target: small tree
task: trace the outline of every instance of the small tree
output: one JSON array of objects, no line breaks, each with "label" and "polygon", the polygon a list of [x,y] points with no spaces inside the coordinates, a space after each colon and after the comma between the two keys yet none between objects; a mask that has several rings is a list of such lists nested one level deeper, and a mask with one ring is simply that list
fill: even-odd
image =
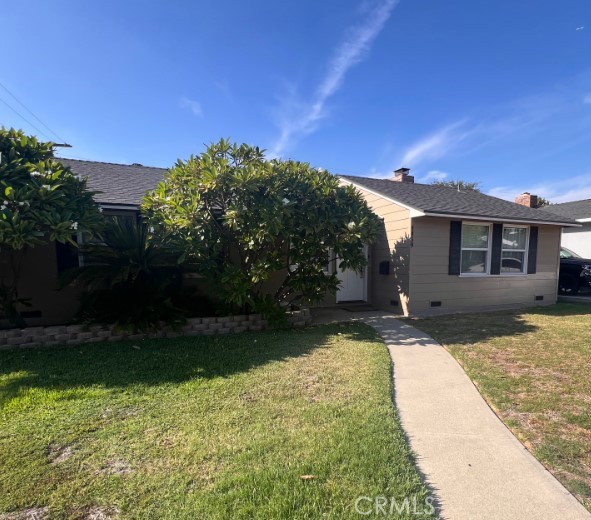
[{"label": "small tree", "polygon": [[442,186],[453,188],[459,191],[469,191],[480,192],[480,183],[476,182],[464,181],[459,179],[457,180],[437,180],[432,182],[433,185]]},{"label": "small tree", "polygon": [[537,199],[537,203],[535,207],[538,208],[543,208],[552,205],[552,202],[545,198],[544,197],[538,196]]},{"label": "small tree", "polygon": [[20,130],[0,128],[0,253],[8,258],[8,268],[0,271],[0,315],[6,316],[13,325],[24,326],[24,322],[18,311],[18,304],[26,303],[26,299],[19,296],[18,287],[23,256],[29,248],[53,241],[76,243],[72,237],[79,231],[94,230],[100,225],[101,217],[98,206],[93,200],[92,193],[86,190],[86,182],[77,178],[73,173],[54,158],[53,143],[41,143],[34,137],[28,137]]},{"label": "small tree", "polygon": [[311,168],[309,164],[294,161],[266,160],[260,148],[233,144],[223,140],[209,146],[205,152],[186,161],[179,160],[156,190],[145,198],[143,208],[151,225],[156,228],[161,227],[174,236],[186,254],[214,284],[226,301],[243,308],[268,309],[292,303],[301,298],[310,301],[319,301],[327,291],[336,292],[339,282],[336,273],[325,270],[329,253],[338,260],[339,267],[360,270],[366,263],[363,253],[363,245],[374,240],[377,235],[379,222],[358,192],[350,186],[340,186],[338,179],[325,171]]}]

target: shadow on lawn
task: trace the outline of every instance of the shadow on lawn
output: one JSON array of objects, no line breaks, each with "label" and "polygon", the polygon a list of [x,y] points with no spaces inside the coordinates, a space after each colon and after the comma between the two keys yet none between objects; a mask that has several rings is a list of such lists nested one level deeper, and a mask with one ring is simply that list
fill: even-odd
[{"label": "shadow on lawn", "polygon": [[[72,347],[6,351],[0,350],[0,406],[29,388],[61,390],[97,386],[120,388],[136,385],[154,385],[183,382],[195,378],[227,377],[259,367],[268,363],[306,355],[315,349],[325,347],[331,336],[340,332],[344,338],[366,340],[375,338],[373,331],[365,326],[357,324],[321,326],[302,330],[272,331],[223,336],[182,337],[172,339],[162,339],[81,345]],[[1,383],[2,378],[7,378],[6,384]]]},{"label": "shadow on lawn", "polygon": [[536,307],[524,309],[500,311],[483,313],[459,314],[408,320],[408,323],[432,336],[440,343],[466,345],[480,343],[485,343],[494,338],[522,335],[538,331],[539,327],[527,320],[527,315],[545,316],[552,317],[587,315],[591,314],[591,305],[587,304],[567,303],[561,303],[546,307]]}]

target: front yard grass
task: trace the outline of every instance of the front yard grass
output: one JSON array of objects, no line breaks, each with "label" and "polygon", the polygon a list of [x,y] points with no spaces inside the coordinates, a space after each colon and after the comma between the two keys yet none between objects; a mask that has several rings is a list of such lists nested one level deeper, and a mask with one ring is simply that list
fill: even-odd
[{"label": "front yard grass", "polygon": [[75,347],[0,352],[0,518],[11,512],[43,514],[43,518],[233,519],[238,518],[359,518],[353,507],[358,496],[414,497],[421,505],[428,493],[417,474],[391,399],[390,362],[387,350],[371,328],[360,324],[318,326],[300,331],[285,331],[91,345]]},{"label": "front yard grass", "polygon": [[591,503],[591,306],[586,304],[573,304],[559,303],[553,307],[481,314],[468,314],[422,319],[412,323],[443,344],[461,364],[498,415],[526,446],[590,511]]}]

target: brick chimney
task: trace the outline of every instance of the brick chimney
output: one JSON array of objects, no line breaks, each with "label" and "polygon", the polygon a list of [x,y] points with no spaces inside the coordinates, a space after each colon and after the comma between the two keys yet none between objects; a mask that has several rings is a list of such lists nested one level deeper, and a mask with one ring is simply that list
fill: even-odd
[{"label": "brick chimney", "polygon": [[413,183],[414,183],[414,176],[409,175],[410,169],[408,168],[400,168],[394,171],[394,176],[391,180],[398,182]]},{"label": "brick chimney", "polygon": [[527,192],[525,192],[515,198],[515,203],[525,206],[533,208],[537,208],[538,199],[537,195],[533,195]]}]

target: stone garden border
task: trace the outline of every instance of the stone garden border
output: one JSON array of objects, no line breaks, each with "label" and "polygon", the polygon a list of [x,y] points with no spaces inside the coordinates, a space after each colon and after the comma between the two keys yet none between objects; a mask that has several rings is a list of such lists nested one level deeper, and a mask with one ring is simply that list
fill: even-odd
[{"label": "stone garden border", "polygon": [[[268,322],[259,314],[216,317],[190,318],[185,325],[176,330],[168,328],[152,333],[134,333],[118,330],[112,326],[94,325],[70,325],[39,327],[30,327],[23,329],[12,329],[0,330],[0,349],[43,347],[49,347],[61,345],[73,345],[95,343],[107,341],[111,342],[140,339],[239,333],[249,331],[259,331],[268,328]],[[301,328],[311,323],[311,316],[309,308],[288,313],[288,323],[293,328]]]}]

